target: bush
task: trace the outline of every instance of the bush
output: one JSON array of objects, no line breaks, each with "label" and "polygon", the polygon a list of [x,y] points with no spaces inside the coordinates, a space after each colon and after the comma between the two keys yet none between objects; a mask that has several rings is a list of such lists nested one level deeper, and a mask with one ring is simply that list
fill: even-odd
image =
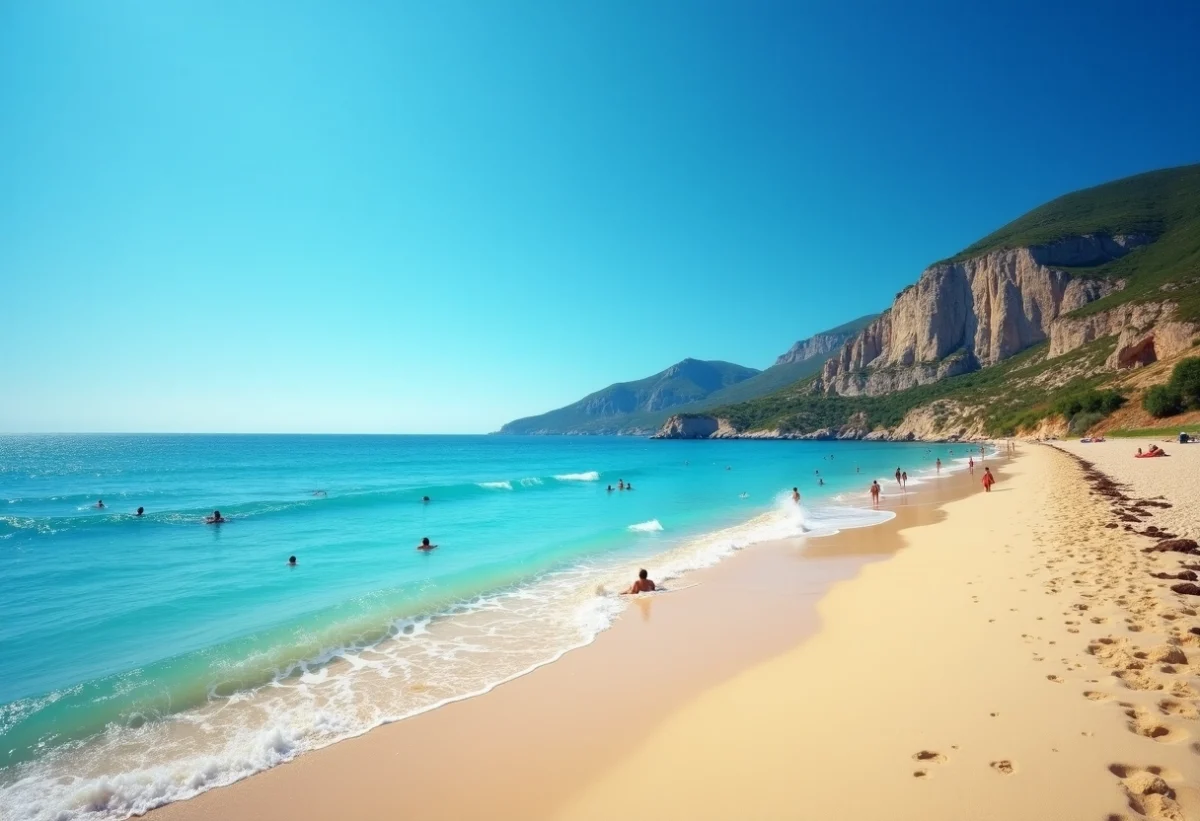
[{"label": "bush", "polygon": [[1179,394],[1182,406],[1200,409],[1200,358],[1189,358],[1181,361],[1174,368],[1168,385]]},{"label": "bush", "polygon": [[1071,418],[1068,427],[1069,431],[1073,434],[1084,434],[1090,428],[1104,419],[1107,414],[1095,411],[1082,411]]},{"label": "bush", "polygon": [[1143,408],[1154,417],[1159,418],[1175,415],[1182,411],[1183,407],[1182,396],[1169,385],[1158,385],[1149,389],[1145,394],[1142,401]]}]

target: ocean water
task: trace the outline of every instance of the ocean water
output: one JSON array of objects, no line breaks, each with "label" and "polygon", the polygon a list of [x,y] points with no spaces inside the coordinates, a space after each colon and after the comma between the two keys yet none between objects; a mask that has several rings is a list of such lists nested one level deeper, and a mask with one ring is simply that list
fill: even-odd
[{"label": "ocean water", "polygon": [[[486,691],[591,641],[623,608],[617,592],[643,566],[668,587],[690,571],[766,539],[820,535],[881,522],[892,514],[869,509],[866,488],[874,477],[892,494],[896,466],[909,471],[911,493],[933,478],[935,457],[950,469],[967,456],[968,446],[857,442],[661,441],[622,437],[86,435],[0,437],[0,819],[117,819],[204,791],[385,723]],[[202,521],[216,508],[230,521],[217,526]],[[414,549],[423,536],[439,546],[428,554]],[[799,509],[789,499],[792,485],[805,496]],[[622,479],[635,489],[609,492]]]}]

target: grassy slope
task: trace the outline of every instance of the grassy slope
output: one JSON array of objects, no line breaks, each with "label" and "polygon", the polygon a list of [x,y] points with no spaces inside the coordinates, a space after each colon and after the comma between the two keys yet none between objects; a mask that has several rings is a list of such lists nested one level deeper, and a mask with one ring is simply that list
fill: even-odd
[{"label": "grassy slope", "polygon": [[1145,173],[1062,196],[1030,212],[965,249],[952,259],[963,259],[998,249],[1044,244],[1066,237],[1091,233],[1121,234],[1142,233],[1156,237],[1154,242],[1106,265],[1074,270],[1079,275],[1127,280],[1127,288],[1075,311],[1076,316],[1097,313],[1126,302],[1168,298],[1178,303],[1181,318],[1200,320],[1200,224],[1200,164]]}]

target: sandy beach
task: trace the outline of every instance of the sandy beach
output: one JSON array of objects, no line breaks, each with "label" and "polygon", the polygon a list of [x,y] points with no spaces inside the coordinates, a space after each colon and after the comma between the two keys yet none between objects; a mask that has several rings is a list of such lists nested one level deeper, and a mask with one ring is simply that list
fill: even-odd
[{"label": "sandy beach", "polygon": [[1170,590],[1182,581],[1150,575],[1184,573],[1200,556],[1142,551],[1161,540],[1124,529],[1195,533],[1194,507],[1177,496],[1200,476],[1200,448],[1175,447],[1172,457],[1130,469],[1131,442],[1085,445],[1084,457],[1129,486],[1114,488],[1065,451],[1023,444],[1016,458],[995,464],[1000,482],[985,495],[975,474],[949,478],[906,500],[888,496],[899,516],[885,525],[814,541],[758,546],[696,576],[697,587],[634,605],[592,645],[482,696],[399,722],[152,814],[160,819],[374,817],[441,818],[602,818],[629,807],[653,806],[656,816],[672,818],[1056,818],[1069,819],[1200,818],[1200,724],[1195,597]]}]

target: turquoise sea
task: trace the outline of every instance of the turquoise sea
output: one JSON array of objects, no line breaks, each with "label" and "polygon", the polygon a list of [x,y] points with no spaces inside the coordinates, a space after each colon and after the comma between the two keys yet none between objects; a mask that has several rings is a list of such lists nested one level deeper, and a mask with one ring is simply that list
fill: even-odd
[{"label": "turquoise sea", "polygon": [[[591,641],[623,607],[614,592],[631,581],[640,565],[666,583],[766,538],[814,536],[880,522],[892,514],[868,510],[866,488],[875,477],[891,495],[897,465],[909,472],[912,493],[932,478],[935,457],[951,467],[967,456],[967,445],[764,441],[657,441],[628,437],[134,435],[28,436],[0,437],[0,817],[7,819],[121,818],[234,780],[378,725],[487,690]],[[203,523],[215,508],[230,520],[217,526]],[[428,554],[414,549],[423,536],[440,546]],[[805,496],[799,509],[788,498],[793,485]],[[623,479],[635,489],[608,492]]]}]

